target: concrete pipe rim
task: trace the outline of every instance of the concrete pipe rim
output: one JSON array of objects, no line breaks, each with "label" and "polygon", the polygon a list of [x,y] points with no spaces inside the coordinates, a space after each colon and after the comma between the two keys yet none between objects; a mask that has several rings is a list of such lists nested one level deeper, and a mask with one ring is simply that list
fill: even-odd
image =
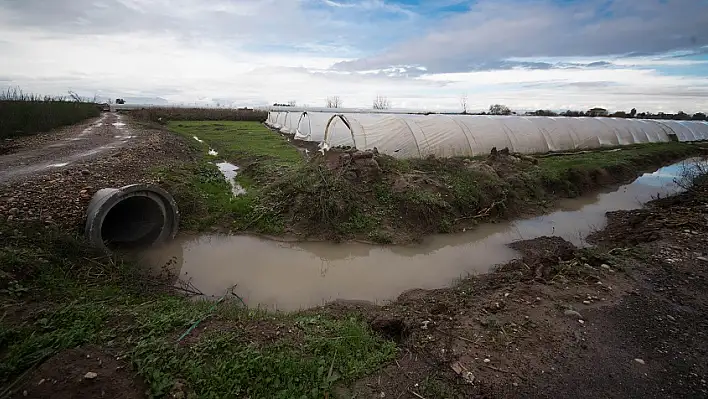
[{"label": "concrete pipe rim", "polygon": [[149,184],[135,184],[117,188],[104,188],[95,193],[87,209],[85,234],[91,245],[108,252],[124,249],[128,250],[143,249],[173,239],[177,233],[179,222],[179,212],[175,201],[171,194],[157,186]]}]

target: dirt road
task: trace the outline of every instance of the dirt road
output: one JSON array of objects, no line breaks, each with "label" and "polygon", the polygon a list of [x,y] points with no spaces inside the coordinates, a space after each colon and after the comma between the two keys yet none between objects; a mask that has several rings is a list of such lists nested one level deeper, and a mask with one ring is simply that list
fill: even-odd
[{"label": "dirt road", "polygon": [[104,113],[100,118],[47,133],[19,139],[3,144],[0,160],[0,219],[38,221],[48,224],[55,224],[67,229],[77,230],[81,228],[86,207],[92,195],[101,188],[121,186],[134,183],[155,183],[156,179],[151,171],[158,167],[189,158],[188,151],[177,138],[165,131],[144,126],[133,121],[127,116],[114,113]]},{"label": "dirt road", "polygon": [[129,141],[135,137],[135,133],[128,128],[121,115],[113,113],[104,113],[101,117],[89,122],[65,128],[49,134],[18,141],[16,145],[12,147],[13,152],[0,157],[0,184],[18,180],[30,175],[53,169],[60,170],[74,163],[101,156],[112,150],[128,145]]}]

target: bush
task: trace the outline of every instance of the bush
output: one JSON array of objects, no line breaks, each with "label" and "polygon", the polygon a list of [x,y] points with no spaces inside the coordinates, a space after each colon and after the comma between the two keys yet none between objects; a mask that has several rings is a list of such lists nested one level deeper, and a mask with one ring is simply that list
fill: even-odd
[{"label": "bush", "polygon": [[35,95],[22,93],[19,89],[11,89],[5,92],[0,93],[0,139],[4,139],[30,135],[51,130],[58,127],[74,124],[89,118],[99,116],[100,110],[96,103],[89,102],[69,100],[62,97],[42,97]]},{"label": "bush", "polygon": [[148,108],[137,109],[129,111],[134,118],[145,121],[160,123],[165,123],[168,121],[244,121],[265,122],[269,112],[249,109],[198,108],[166,108],[152,107]]}]

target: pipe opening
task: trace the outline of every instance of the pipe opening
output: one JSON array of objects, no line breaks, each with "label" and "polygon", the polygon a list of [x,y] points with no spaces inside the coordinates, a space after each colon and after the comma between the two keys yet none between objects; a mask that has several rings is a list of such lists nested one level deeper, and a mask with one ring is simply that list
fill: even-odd
[{"label": "pipe opening", "polygon": [[131,249],[150,246],[157,241],[161,234],[165,224],[165,216],[163,207],[154,199],[148,196],[130,196],[122,200],[109,209],[101,226],[101,239],[109,249]]}]

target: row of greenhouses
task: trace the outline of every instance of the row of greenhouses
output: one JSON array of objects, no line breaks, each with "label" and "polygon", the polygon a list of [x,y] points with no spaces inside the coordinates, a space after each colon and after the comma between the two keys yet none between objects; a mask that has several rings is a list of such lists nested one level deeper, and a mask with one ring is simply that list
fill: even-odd
[{"label": "row of greenhouses", "polygon": [[524,153],[541,153],[553,151],[582,150],[613,146],[672,141],[697,141],[708,140],[708,123],[700,121],[651,120],[598,117],[554,117],[432,114],[428,115],[371,113],[293,112],[269,112],[266,124],[272,128],[301,140],[320,143],[320,148],[326,149],[339,146],[350,146],[362,150],[377,148],[380,152],[402,158],[425,157],[431,155],[444,157],[457,156],[475,156],[489,153],[493,147],[500,149],[507,147],[513,152]]}]

